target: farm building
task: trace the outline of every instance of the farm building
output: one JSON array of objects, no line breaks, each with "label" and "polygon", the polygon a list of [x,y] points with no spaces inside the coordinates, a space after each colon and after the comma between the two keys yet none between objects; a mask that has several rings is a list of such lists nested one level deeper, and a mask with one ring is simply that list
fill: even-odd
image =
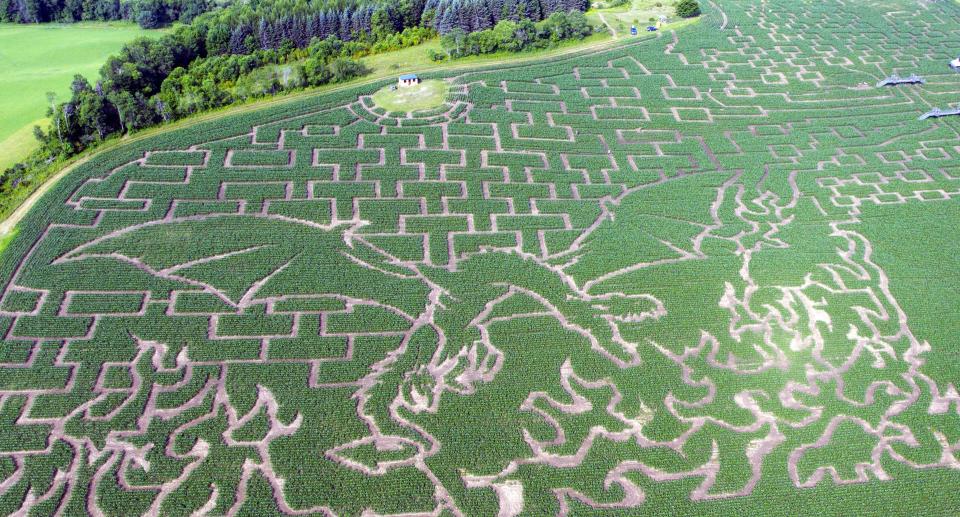
[{"label": "farm building", "polygon": [[406,74],[400,76],[398,80],[398,86],[403,87],[407,87],[415,85],[420,83],[419,77],[415,74]]}]

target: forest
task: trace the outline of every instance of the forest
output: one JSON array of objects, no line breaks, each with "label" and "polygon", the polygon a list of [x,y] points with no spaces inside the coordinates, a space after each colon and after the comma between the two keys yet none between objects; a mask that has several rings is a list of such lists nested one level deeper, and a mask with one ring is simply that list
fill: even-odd
[{"label": "forest", "polygon": [[224,4],[206,0],[0,0],[0,22],[30,23],[127,20],[135,22],[145,28],[156,28],[176,22],[188,23],[205,13],[212,12],[217,24],[217,37],[235,42],[234,50],[251,34],[262,40],[282,32],[303,47],[313,38],[334,35],[345,41],[368,29],[376,38],[416,26],[430,26],[442,34],[458,28],[468,32],[490,28],[503,19],[540,21],[554,12],[583,11],[589,7],[589,0],[402,0],[398,2],[385,0],[264,0]]},{"label": "forest", "polygon": [[188,23],[199,15],[211,9],[213,3],[206,0],[137,0],[131,1],[109,0],[0,0],[0,22],[31,23],[58,22],[66,23],[82,21],[103,21],[126,20],[135,21],[145,28],[156,28],[177,21]]}]

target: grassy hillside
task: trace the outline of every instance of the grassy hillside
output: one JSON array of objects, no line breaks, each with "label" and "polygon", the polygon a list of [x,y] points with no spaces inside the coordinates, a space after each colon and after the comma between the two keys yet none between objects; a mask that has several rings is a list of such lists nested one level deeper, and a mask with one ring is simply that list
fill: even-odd
[{"label": "grassy hillside", "polygon": [[[771,9],[737,0],[715,0],[701,25],[544,60],[421,73],[451,88],[442,106],[416,113],[389,113],[371,97],[396,78],[361,83],[126,140],[71,170],[27,213],[0,259],[0,484],[0,513],[138,515],[411,514],[454,515],[953,515],[960,506],[960,422],[955,320],[960,294],[953,230],[960,215],[960,118],[917,120],[931,105],[945,106],[960,94],[960,76],[945,68],[949,34],[958,29],[953,5],[898,0],[861,4],[770,0]],[[888,73],[925,75],[926,85],[873,86]]]},{"label": "grassy hillside", "polygon": [[0,114],[0,168],[8,166],[28,153],[33,148],[32,125],[42,124],[47,105],[46,92],[54,91],[63,99],[68,95],[70,80],[78,73],[92,79],[110,54],[117,52],[123,44],[139,36],[159,35],[163,31],[146,31],[131,23],[81,23],[30,25],[0,24]]}]

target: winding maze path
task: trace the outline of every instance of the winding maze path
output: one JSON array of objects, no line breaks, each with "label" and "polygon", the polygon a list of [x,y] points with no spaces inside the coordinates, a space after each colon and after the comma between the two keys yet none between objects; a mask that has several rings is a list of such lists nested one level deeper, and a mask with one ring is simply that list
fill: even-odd
[{"label": "winding maze path", "polygon": [[[950,475],[960,468],[960,400],[954,336],[933,336],[914,327],[916,286],[896,283],[926,254],[922,226],[907,243],[884,234],[891,218],[911,220],[931,208],[955,206],[960,195],[960,119],[916,120],[919,113],[960,102],[960,76],[947,67],[951,43],[960,42],[960,7],[950,2],[880,1],[715,0],[700,26],[608,50],[538,65],[454,76],[450,101],[437,111],[398,116],[378,110],[366,94],[347,105],[258,124],[242,135],[155,152],[82,181],[67,199],[49,200],[49,223],[21,258],[0,299],[0,430],[0,509],[19,515],[359,514],[494,515],[635,511],[717,512],[722,501],[745,500],[785,488],[802,501],[807,488],[856,484],[870,494],[924,469]],[[870,87],[892,73],[924,75],[927,84]]]}]

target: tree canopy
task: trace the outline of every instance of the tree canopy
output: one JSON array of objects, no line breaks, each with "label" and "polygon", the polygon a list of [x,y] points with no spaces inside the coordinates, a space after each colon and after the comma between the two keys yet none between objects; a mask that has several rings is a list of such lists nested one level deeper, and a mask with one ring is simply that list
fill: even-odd
[{"label": "tree canopy", "polygon": [[701,13],[701,8],[697,0],[680,0],[676,5],[675,11],[677,16],[684,18],[689,18],[699,16]]}]

